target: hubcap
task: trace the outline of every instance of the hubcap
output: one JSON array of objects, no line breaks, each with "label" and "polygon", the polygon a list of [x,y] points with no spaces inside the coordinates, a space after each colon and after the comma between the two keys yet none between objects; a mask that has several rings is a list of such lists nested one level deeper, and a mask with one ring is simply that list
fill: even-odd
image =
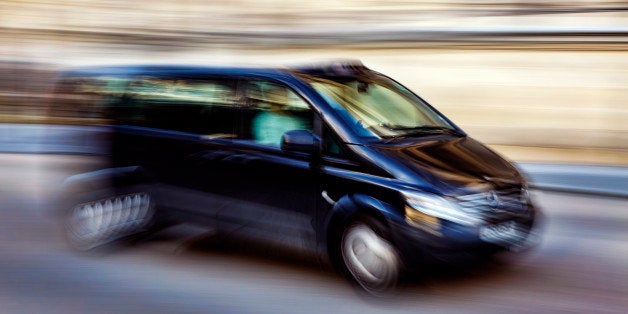
[{"label": "hubcap", "polygon": [[380,236],[372,229],[366,225],[361,223],[350,226],[344,234],[342,245],[342,253],[344,261],[351,273],[361,286],[372,292],[384,291],[394,285],[398,276],[399,266],[399,259],[395,249],[391,244]]},{"label": "hubcap", "polygon": [[71,211],[68,223],[68,227],[71,239],[76,246],[85,249],[89,249],[113,240],[120,237],[133,233],[146,225],[152,216],[152,211],[150,197],[147,193],[134,193],[131,194],[115,196],[100,200],[76,205]]}]

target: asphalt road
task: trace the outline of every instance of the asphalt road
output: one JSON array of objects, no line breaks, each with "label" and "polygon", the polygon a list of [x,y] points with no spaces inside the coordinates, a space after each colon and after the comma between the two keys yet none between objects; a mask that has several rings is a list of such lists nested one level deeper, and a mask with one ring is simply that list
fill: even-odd
[{"label": "asphalt road", "polygon": [[606,312],[625,313],[628,305],[628,199],[542,192],[533,193],[546,215],[542,242],[535,250],[517,256],[507,255],[480,267],[444,269],[409,283],[397,296],[377,301],[360,297],[339,276],[299,257],[248,248],[233,250],[218,247],[196,230],[179,228],[165,231],[133,246],[106,253],[87,255],[72,252],[64,241],[58,223],[49,214],[49,201],[65,176],[94,166],[93,161],[85,157],[24,154],[0,154],[0,296],[0,313],[97,313],[120,312],[173,313],[372,313],[463,312],[467,313],[542,312]]}]

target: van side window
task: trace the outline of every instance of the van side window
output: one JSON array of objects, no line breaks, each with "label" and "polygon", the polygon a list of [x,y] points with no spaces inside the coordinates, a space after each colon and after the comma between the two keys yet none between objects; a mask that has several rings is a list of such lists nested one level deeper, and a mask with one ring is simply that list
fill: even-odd
[{"label": "van side window", "polygon": [[54,118],[58,121],[73,123],[106,123],[109,117],[109,108],[121,98],[128,82],[127,78],[113,77],[89,77],[85,78],[75,78],[65,79],[59,82],[56,87],[54,100],[48,111],[49,116]]},{"label": "van side window", "polygon": [[185,132],[226,137],[233,137],[235,132],[234,124],[237,110],[236,82],[228,80],[217,80],[154,78],[146,77],[131,83],[128,91],[118,107],[118,123]]},{"label": "van side window", "polygon": [[242,119],[241,126],[242,137],[246,139],[250,139],[257,143],[274,147],[280,147],[281,142],[281,138],[284,132],[292,130],[313,130],[313,113],[306,101],[304,100],[288,87],[277,83],[266,81],[250,81],[245,86],[245,104],[242,110]]},{"label": "van side window", "polygon": [[349,155],[345,149],[342,145],[340,140],[337,137],[330,129],[328,126],[324,126],[323,137],[323,155],[338,158],[348,159]]}]

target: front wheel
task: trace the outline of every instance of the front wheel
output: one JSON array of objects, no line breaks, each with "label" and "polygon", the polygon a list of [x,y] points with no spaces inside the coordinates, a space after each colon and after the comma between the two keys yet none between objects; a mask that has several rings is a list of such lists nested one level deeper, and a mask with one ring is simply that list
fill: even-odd
[{"label": "front wheel", "polygon": [[343,265],[351,280],[358,284],[363,290],[372,295],[377,296],[388,294],[395,289],[398,283],[401,269],[401,263],[398,252],[387,236],[386,228],[382,223],[369,217],[365,217],[354,221],[345,228],[341,238],[340,249]]}]

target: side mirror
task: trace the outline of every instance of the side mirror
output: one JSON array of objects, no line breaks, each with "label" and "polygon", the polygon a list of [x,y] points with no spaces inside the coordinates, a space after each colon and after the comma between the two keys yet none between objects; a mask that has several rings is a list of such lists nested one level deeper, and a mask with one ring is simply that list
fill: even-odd
[{"label": "side mirror", "polygon": [[306,130],[291,130],[286,132],[282,135],[281,142],[281,150],[289,152],[298,152],[313,153],[319,149],[319,140],[317,136]]}]

